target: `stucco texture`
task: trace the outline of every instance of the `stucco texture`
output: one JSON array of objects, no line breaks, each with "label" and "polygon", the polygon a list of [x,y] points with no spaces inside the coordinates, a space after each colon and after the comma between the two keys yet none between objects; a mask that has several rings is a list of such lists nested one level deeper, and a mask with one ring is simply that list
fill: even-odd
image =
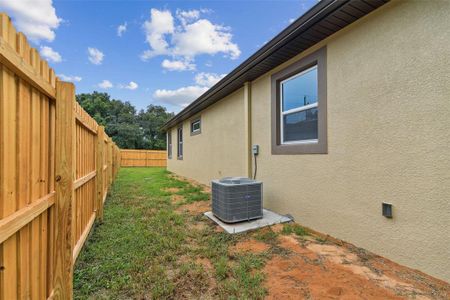
[{"label": "stucco texture", "polygon": [[[172,128],[173,158],[168,160],[168,170],[172,171],[180,175],[191,178],[208,185],[212,179],[228,176],[246,176],[246,155],[243,136],[245,128],[244,123],[244,93],[242,88],[192,118],[183,122],[184,150],[183,160],[177,160],[177,132],[176,128]],[[190,121],[196,118],[197,116],[201,116],[201,134],[190,136]]]},{"label": "stucco texture", "polygon": [[[450,281],[450,45],[450,2],[429,1],[405,2],[389,4],[328,39],[314,49],[327,46],[328,155],[271,155],[270,116],[270,74],[252,83],[253,143],[260,145],[261,153],[259,157],[258,178],[264,182],[265,206],[278,212],[292,214],[298,222],[314,229],[348,241],[381,255],[448,281]],[[393,203],[394,219],[386,219],[381,214],[381,202]]]},{"label": "stucco texture", "polygon": [[[257,177],[264,182],[264,206],[280,213],[288,213],[294,216],[296,221],[313,229],[347,241],[400,263],[450,282],[450,17],[450,1],[392,1],[288,62],[251,83],[251,128],[252,144],[260,145]],[[290,155],[271,155],[271,75],[323,46],[327,47],[328,154]],[[185,158],[181,163],[176,160],[176,131],[171,132],[174,142],[174,158],[167,163],[169,170],[205,183],[216,177],[245,174],[246,152],[245,146],[243,93],[239,91],[202,112],[202,135],[189,137],[189,124],[185,121]],[[381,202],[393,203],[393,219],[382,217]]]}]

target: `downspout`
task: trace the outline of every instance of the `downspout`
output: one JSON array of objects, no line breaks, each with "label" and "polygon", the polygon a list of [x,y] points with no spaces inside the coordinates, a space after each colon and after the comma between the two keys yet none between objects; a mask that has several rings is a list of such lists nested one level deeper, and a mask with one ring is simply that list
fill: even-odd
[{"label": "downspout", "polygon": [[248,178],[252,178],[252,117],[251,119],[252,113],[251,88],[251,82],[245,82],[244,87],[244,117],[245,127],[244,138],[245,148],[246,154],[245,152],[246,172]]}]

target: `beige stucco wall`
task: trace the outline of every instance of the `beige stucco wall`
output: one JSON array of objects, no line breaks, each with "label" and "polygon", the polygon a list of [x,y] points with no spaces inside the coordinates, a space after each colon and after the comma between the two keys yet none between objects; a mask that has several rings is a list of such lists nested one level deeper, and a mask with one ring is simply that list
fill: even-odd
[{"label": "beige stucco wall", "polygon": [[[270,74],[252,83],[253,129],[253,143],[260,145],[258,176],[264,182],[266,206],[279,212],[292,214],[298,222],[314,229],[348,241],[398,262],[450,281],[450,11],[450,2],[422,1],[391,3],[314,48],[327,45],[328,155],[271,155],[270,141]],[[391,221],[381,216],[381,204],[384,200],[394,205],[394,217]]]},{"label": "beige stucco wall", "polygon": [[[292,214],[297,222],[321,232],[343,239],[400,263],[423,271],[450,282],[450,17],[450,1],[396,1],[388,4],[252,83],[252,143],[261,145],[258,160],[258,178],[264,181],[264,205],[278,212]],[[270,75],[326,44],[327,49],[328,133],[328,155],[271,155],[270,104]],[[245,133],[240,131],[244,119],[243,94],[241,90],[202,112],[202,135],[189,137],[189,124],[185,122],[185,158],[181,163],[173,159],[168,162],[169,170],[205,183],[216,177],[245,174]],[[381,205],[383,201],[394,204],[394,218],[390,220],[381,216]],[[230,131],[230,121],[238,131]],[[176,136],[174,130],[174,158]]]},{"label": "beige stucco wall", "polygon": [[200,114],[201,118],[201,134],[190,136],[190,119],[183,122],[184,149],[183,160],[177,160],[176,142],[177,136],[176,128],[172,128],[173,154],[173,158],[168,160],[168,170],[183,176],[192,178],[202,183],[207,184],[214,178],[219,178],[227,176],[246,176],[244,141],[244,92],[242,88],[220,101],[209,107]]}]

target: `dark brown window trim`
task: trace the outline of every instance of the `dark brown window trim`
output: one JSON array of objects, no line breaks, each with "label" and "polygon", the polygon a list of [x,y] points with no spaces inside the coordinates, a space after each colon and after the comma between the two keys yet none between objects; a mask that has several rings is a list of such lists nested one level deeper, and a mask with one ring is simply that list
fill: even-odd
[{"label": "dark brown window trim", "polygon": [[[323,47],[271,76],[271,132],[272,154],[277,155],[315,154],[327,154],[328,150],[327,143],[327,92],[326,47]],[[318,76],[318,143],[305,143],[281,144],[280,115],[280,101],[279,97],[280,93],[280,82],[296,74],[313,66],[317,64]]]},{"label": "dark brown window trim", "polygon": [[[179,160],[183,160],[184,151],[184,147],[183,124],[182,124],[177,127],[177,159]],[[181,150],[181,156],[180,153],[180,128],[181,130],[182,137]]]},{"label": "dark brown window trim", "polygon": [[[201,120],[201,116],[199,116],[195,118],[190,121],[190,135],[193,136],[200,134],[201,134],[202,123]],[[200,121],[200,128],[199,130],[195,132],[194,133],[193,128],[192,126],[194,122],[198,122],[196,121]]]}]

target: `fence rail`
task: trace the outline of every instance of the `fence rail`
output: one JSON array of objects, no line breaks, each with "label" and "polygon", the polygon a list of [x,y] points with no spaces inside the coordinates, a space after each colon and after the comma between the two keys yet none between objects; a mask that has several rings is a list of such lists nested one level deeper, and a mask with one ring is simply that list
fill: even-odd
[{"label": "fence rail", "polygon": [[163,167],[167,166],[167,152],[164,150],[140,150],[124,149],[120,149],[121,157],[121,166],[138,167]]},{"label": "fence rail", "polygon": [[103,205],[109,188],[120,166],[120,151],[99,125],[75,102],[75,89],[74,84],[60,81],[46,61],[40,58],[37,50],[31,47],[22,33],[17,33],[7,15],[0,13],[0,299],[23,299],[72,298],[72,273],[74,263],[96,218],[101,220],[103,216]]}]

